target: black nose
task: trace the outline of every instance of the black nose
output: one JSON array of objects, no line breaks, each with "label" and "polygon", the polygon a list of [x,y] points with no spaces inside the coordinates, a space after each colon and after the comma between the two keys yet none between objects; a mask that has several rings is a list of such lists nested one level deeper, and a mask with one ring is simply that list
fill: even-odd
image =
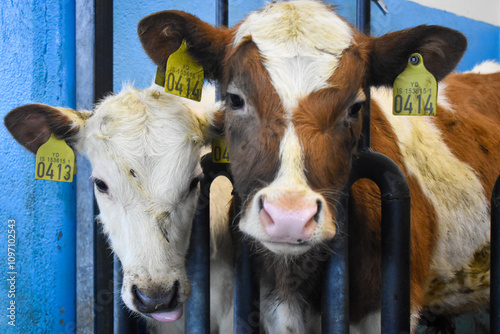
[{"label": "black nose", "polygon": [[133,285],[132,291],[134,298],[135,305],[138,311],[142,312],[147,314],[157,312],[166,312],[174,310],[178,305],[179,286],[179,282],[177,280],[173,285],[172,289],[162,296],[156,296],[152,297],[148,296],[140,290],[137,286]]}]

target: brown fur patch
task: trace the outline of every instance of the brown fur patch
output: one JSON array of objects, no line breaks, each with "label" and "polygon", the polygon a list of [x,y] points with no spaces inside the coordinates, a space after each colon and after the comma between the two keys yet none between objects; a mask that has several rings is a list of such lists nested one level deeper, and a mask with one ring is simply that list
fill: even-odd
[{"label": "brown fur patch", "polygon": [[443,81],[447,84],[445,92],[452,105],[454,111],[440,109],[435,120],[442,132],[446,144],[460,160],[469,164],[476,172],[480,179],[488,199],[491,195],[494,183],[500,171],[500,105],[499,101],[500,83],[500,73],[486,74],[466,73],[468,74],[452,74]]},{"label": "brown fur patch", "polygon": [[[279,144],[284,132],[284,123],[283,118],[284,112],[279,99],[272,85],[268,74],[262,63],[262,59],[255,44],[251,40],[247,40],[232,52],[227,61],[230,69],[227,73],[223,91],[227,88],[229,81],[243,91],[248,92],[247,101],[247,114],[236,113],[226,107],[225,124],[229,150],[231,157],[231,169],[235,182],[235,190],[245,200],[255,190],[272,181],[278,167]],[[227,99],[227,95],[222,97]]]}]

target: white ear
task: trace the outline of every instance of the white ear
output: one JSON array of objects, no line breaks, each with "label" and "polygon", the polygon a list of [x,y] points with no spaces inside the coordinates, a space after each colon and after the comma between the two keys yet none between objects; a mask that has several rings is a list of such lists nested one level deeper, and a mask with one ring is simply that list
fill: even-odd
[{"label": "white ear", "polygon": [[17,141],[33,153],[37,152],[38,148],[48,140],[52,134],[59,139],[64,139],[74,150],[81,136],[81,132],[84,127],[85,121],[91,114],[87,112],[81,112],[66,108],[53,107],[41,104],[30,104],[13,109],[6,115],[4,121],[6,127]]}]

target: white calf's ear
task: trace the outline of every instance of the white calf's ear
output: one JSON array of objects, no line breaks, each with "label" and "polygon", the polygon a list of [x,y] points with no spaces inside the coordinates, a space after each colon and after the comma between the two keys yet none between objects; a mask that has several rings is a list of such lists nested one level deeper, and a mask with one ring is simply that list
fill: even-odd
[{"label": "white calf's ear", "polygon": [[71,147],[75,148],[86,119],[90,116],[90,113],[84,113],[67,108],[52,107],[47,105],[39,104],[29,104],[14,109],[5,116],[4,122],[6,127],[15,139],[22,145],[33,153],[37,152],[38,148],[48,140],[52,134],[59,139],[64,139]]}]

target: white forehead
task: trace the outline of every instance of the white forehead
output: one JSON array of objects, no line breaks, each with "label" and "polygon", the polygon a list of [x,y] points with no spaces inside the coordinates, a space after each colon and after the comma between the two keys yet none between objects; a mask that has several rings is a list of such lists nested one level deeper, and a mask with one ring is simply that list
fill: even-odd
[{"label": "white forehead", "polygon": [[163,200],[171,195],[185,190],[197,165],[203,135],[201,125],[202,119],[185,100],[163,92],[158,88],[153,86],[143,91],[128,86],[117,95],[106,98],[96,109],[85,125],[85,136],[82,148],[91,161],[96,177],[104,178],[111,190],[124,195],[130,193],[130,185],[137,190],[132,192],[149,199]]},{"label": "white forehead", "polygon": [[304,97],[312,92],[328,86],[328,80],[336,69],[342,53],[351,43],[353,31],[350,26],[327,6],[319,1],[305,1],[281,2],[271,4],[259,11],[251,13],[242,23],[236,33],[233,46],[237,46],[248,37],[256,44],[264,60],[264,64],[270,75],[273,84],[287,110],[293,109],[299,99]]}]

